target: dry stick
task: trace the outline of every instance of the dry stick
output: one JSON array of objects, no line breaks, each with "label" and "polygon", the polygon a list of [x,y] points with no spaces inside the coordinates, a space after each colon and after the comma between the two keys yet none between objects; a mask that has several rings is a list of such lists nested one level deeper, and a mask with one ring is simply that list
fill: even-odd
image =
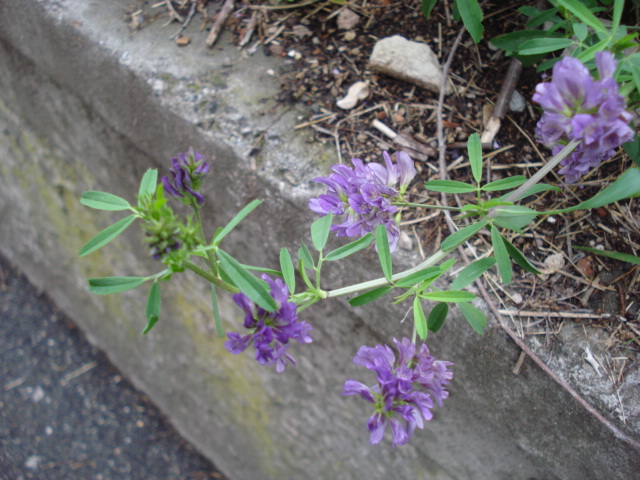
[{"label": "dry stick", "polygon": [[481,143],[486,144],[491,144],[500,129],[501,121],[505,114],[508,103],[510,100],[522,70],[522,63],[514,57],[510,63],[509,67],[489,120],[481,137]]},{"label": "dry stick", "polygon": [[172,4],[172,0],[166,0],[165,3],[173,16],[181,23],[185,22],[184,21],[183,17],[176,11]]},{"label": "dry stick", "polygon": [[254,10],[247,25],[244,33],[241,40],[238,45],[241,47],[245,46],[249,41],[254,32],[258,22],[259,10]]},{"label": "dry stick", "polygon": [[224,24],[229,16],[232,12],[235,6],[234,4],[234,0],[226,0],[216,19],[206,40],[206,44],[208,47],[212,47],[216,41],[221,31]]},{"label": "dry stick", "polygon": [[181,35],[182,32],[186,29],[193,17],[194,16],[197,4],[197,0],[190,0],[192,1],[190,11],[187,18],[182,24],[179,30],[174,34],[169,39],[173,39]]},{"label": "dry stick", "polygon": [[[582,406],[613,433],[615,437],[627,443],[640,452],[640,443],[622,432],[591,405],[576,391],[566,382],[553,372],[525,343],[507,324],[487,292],[481,277],[474,282],[479,291],[503,330],[507,333],[520,349],[524,352],[548,375],[571,395]],[[437,111],[437,125],[439,156],[440,178],[446,180],[446,165],[445,161],[446,147],[444,140],[442,113],[444,98],[444,92],[448,71],[454,53],[457,48],[465,29],[462,28],[453,44],[446,63],[443,68],[443,79],[441,85]],[[445,218],[452,234],[457,229],[451,218],[449,211],[444,210]],[[469,265],[470,261],[461,245],[458,250],[465,263]],[[446,195],[442,193],[442,204],[447,207]],[[520,192],[518,191],[511,195],[516,198]]]}]

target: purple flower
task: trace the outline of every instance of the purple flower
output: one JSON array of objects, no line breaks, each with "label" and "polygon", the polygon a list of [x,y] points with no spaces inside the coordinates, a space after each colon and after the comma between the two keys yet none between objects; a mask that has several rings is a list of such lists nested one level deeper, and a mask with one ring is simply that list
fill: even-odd
[{"label": "purple flower", "polygon": [[210,168],[209,163],[204,161],[206,157],[195,151],[191,148],[187,153],[180,153],[177,157],[172,159],[173,168],[169,169],[173,180],[171,180],[166,176],[161,179],[166,193],[174,197],[182,199],[187,203],[194,197],[199,205],[203,205],[204,201],[203,195],[198,192],[204,177],[209,171]]},{"label": "purple flower", "polygon": [[391,251],[396,250],[400,233],[395,216],[398,210],[393,202],[399,201],[416,173],[413,161],[406,152],[396,152],[397,164],[393,163],[388,153],[382,152],[386,166],[374,163],[365,164],[359,159],[352,159],[353,168],[338,163],[331,168],[333,172],[327,177],[318,177],[313,181],[327,185],[327,193],[309,201],[309,209],[322,216],[332,213],[337,216],[344,216],[341,222],[331,227],[338,237],[361,237],[374,230],[379,225],[384,225],[387,231]]},{"label": "purple flower", "polygon": [[539,103],[545,110],[536,128],[536,138],[549,147],[555,156],[569,141],[577,140],[581,142],[571,154],[561,162],[559,173],[564,174],[567,183],[574,183],[591,169],[599,166],[601,162],[613,156],[619,146],[633,139],[634,131],[628,126],[632,116],[626,109],[625,101],[613,76],[616,69],[616,60],[610,52],[597,52],[595,59],[600,80],[594,80],[587,68],[577,58],[565,57],[553,67],[553,81],[537,85],[533,100]]},{"label": "purple flower", "polygon": [[287,287],[282,280],[278,278],[274,280],[267,275],[263,275],[263,279],[270,285],[270,293],[279,308],[274,311],[269,312],[254,304],[245,293],[233,294],[233,301],[245,312],[244,327],[250,332],[244,335],[235,332],[227,333],[228,339],[225,343],[225,349],[234,354],[239,354],[253,344],[256,351],[256,360],[262,365],[269,365],[276,364],[276,372],[283,372],[289,363],[295,365],[295,360],[287,351],[289,347],[288,343],[291,338],[301,343],[312,343],[310,334],[312,327],[304,321],[298,321],[296,306],[293,302],[288,301],[289,292]]},{"label": "purple flower", "polygon": [[346,380],[343,389],[343,396],[357,395],[374,405],[374,412],[367,423],[370,434],[370,444],[378,444],[382,440],[386,427],[390,426],[393,441],[392,446],[407,444],[416,428],[424,428],[424,422],[432,419],[433,398],[442,407],[442,400],[449,396],[445,388],[452,378],[452,372],[447,368],[453,363],[437,360],[431,356],[426,344],[422,344],[419,351],[409,339],[403,338],[401,342],[394,339],[399,354],[397,359],[391,348],[385,345],[377,345],[373,347],[362,346],[359,350],[353,360],[355,364],[366,367],[377,374],[377,384],[371,387],[352,379]]}]

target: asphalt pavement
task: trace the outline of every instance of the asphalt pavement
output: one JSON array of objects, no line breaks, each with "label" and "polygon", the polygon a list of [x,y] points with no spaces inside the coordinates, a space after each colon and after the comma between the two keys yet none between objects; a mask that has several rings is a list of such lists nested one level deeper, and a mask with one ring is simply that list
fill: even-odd
[{"label": "asphalt pavement", "polygon": [[225,479],[211,463],[182,438],[146,396],[135,389],[109,361],[105,354],[89,344],[81,331],[4,259],[0,257],[0,480],[196,480]]}]

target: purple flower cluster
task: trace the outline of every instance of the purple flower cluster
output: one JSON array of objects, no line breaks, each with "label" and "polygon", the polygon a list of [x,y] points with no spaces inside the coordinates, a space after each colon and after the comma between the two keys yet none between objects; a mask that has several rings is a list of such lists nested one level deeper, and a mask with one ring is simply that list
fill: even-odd
[{"label": "purple flower cluster", "polygon": [[356,158],[352,159],[353,168],[342,164],[337,164],[332,167],[333,173],[326,177],[318,177],[313,181],[325,184],[328,188],[327,193],[309,201],[309,209],[322,216],[329,214],[346,216],[341,223],[331,227],[338,237],[346,237],[363,236],[372,231],[379,225],[386,225],[391,252],[396,250],[400,233],[395,216],[398,210],[393,202],[401,199],[408,185],[415,175],[416,171],[412,160],[406,152],[396,152],[397,163],[393,164],[388,152],[382,152],[387,167],[374,163],[364,164],[362,160]]},{"label": "purple flower cluster", "polygon": [[374,347],[361,346],[353,360],[355,364],[365,367],[376,372],[378,384],[371,388],[355,380],[345,381],[343,395],[358,395],[374,405],[374,412],[367,424],[370,434],[370,444],[378,444],[382,439],[388,423],[393,437],[393,446],[407,444],[416,427],[422,429],[425,421],[432,419],[433,398],[442,408],[442,400],[448,397],[446,386],[452,378],[452,372],[447,368],[453,363],[437,360],[431,355],[426,344],[422,344],[419,350],[409,339],[403,338],[401,342],[394,339],[399,355],[397,360],[391,348],[385,345],[378,345]]},{"label": "purple flower cluster", "polygon": [[278,309],[273,312],[269,312],[254,304],[245,293],[233,294],[233,301],[245,312],[244,327],[252,332],[243,336],[235,332],[227,333],[228,339],[225,343],[226,350],[234,354],[239,354],[253,344],[256,350],[256,360],[262,365],[270,365],[275,364],[277,372],[283,372],[289,362],[295,366],[295,359],[286,351],[289,347],[288,343],[291,338],[301,343],[311,343],[312,339],[309,333],[313,328],[305,321],[298,321],[296,306],[293,302],[288,301],[289,293],[288,288],[281,279],[272,279],[266,274],[262,278],[270,285],[270,294],[276,302]]},{"label": "purple flower cluster", "polygon": [[173,168],[170,169],[170,173],[173,178],[173,182],[166,176],[161,179],[166,193],[174,197],[188,201],[192,198],[196,199],[198,205],[204,204],[204,196],[198,192],[204,176],[208,173],[210,168],[209,163],[204,161],[206,157],[191,149],[186,153],[180,153],[177,158],[172,159]]},{"label": "purple flower cluster", "polygon": [[556,154],[570,141],[577,140],[581,142],[574,152],[561,162],[563,168],[558,172],[565,175],[567,183],[574,183],[591,169],[599,166],[601,162],[613,156],[617,147],[633,139],[634,131],[628,126],[632,116],[626,109],[625,98],[619,94],[619,89],[614,77],[616,61],[610,52],[597,52],[595,59],[600,80],[594,80],[586,66],[575,58],[566,57],[554,65],[552,82],[538,84],[533,99],[545,109],[536,129],[536,137]]}]

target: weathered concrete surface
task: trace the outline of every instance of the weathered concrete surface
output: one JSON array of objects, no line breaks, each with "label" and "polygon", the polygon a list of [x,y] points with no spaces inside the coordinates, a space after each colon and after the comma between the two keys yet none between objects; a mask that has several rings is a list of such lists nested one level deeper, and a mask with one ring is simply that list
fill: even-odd
[{"label": "weathered concrete surface", "polygon": [[[147,337],[138,335],[144,324],[145,289],[102,298],[86,292],[86,277],[153,273],[159,268],[146,258],[135,228],[102,251],[78,260],[77,249],[100,229],[120,216],[90,211],[76,202],[83,190],[105,190],[131,199],[147,167],[166,168],[172,155],[193,146],[213,160],[215,184],[207,187],[208,231],[228,220],[240,207],[256,197],[266,201],[227,242],[227,248],[245,262],[275,267],[280,246],[296,248],[313,218],[305,207],[311,179],[333,161],[332,152],[308,145],[303,135],[292,130],[297,111],[279,108],[272,99],[278,83],[267,71],[279,68],[276,61],[257,56],[246,60],[233,46],[208,51],[198,40],[188,49],[177,50],[157,23],[132,36],[120,18],[127,1],[0,0],[0,249],[84,328],[91,339],[107,351],[112,360],[171,417],[176,426],[230,477],[240,479],[398,478],[407,479],[597,479],[638,479],[640,455],[596,421],[536,368],[527,363],[519,376],[511,373],[519,352],[496,327],[479,340],[461,320],[453,318],[429,344],[435,356],[457,362],[450,397],[426,430],[418,432],[410,445],[393,450],[387,445],[370,447],[365,425],[368,413],[363,401],[339,396],[345,378],[369,378],[350,362],[359,345],[380,343],[408,333],[408,325],[398,326],[404,314],[381,303],[374,308],[350,310],[338,301],[314,307],[302,315],[314,325],[314,344],[293,350],[299,365],[281,376],[256,364],[249,355],[230,356],[213,330],[207,288],[187,273],[164,287],[162,320]],[[330,275],[334,285],[375,274],[374,252]],[[225,297],[220,308],[227,328],[239,326],[242,314]]]}]

